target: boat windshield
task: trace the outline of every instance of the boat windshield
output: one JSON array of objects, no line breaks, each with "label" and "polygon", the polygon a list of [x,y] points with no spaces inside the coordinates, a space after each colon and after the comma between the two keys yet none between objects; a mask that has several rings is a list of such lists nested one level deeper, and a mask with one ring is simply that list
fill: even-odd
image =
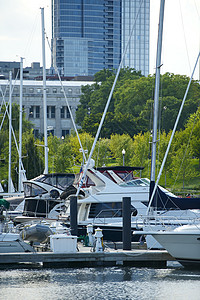
[{"label": "boat windshield", "polygon": [[41,187],[36,184],[31,183],[27,182],[28,183],[24,183],[24,193],[25,197],[33,197],[41,195],[47,193],[47,189],[46,191],[45,189]]},{"label": "boat windshield", "polygon": [[144,187],[145,185],[145,187],[149,186],[149,181],[147,179],[143,178],[144,179],[136,179],[125,182],[120,184],[120,186],[125,186],[123,187],[132,186],[138,186],[136,187],[140,186]]},{"label": "boat windshield", "polygon": [[49,185],[56,187],[62,190],[65,190],[69,185],[73,184],[75,177],[75,175],[70,173],[62,174],[56,173],[58,174],[52,173],[54,174],[43,174],[33,179],[34,181],[38,182],[42,182]]}]

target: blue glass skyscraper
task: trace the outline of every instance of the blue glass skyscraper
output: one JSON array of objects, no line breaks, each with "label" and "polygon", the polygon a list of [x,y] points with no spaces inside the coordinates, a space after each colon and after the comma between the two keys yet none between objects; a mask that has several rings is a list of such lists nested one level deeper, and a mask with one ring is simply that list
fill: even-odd
[{"label": "blue glass skyscraper", "polygon": [[[135,22],[135,28],[124,62],[124,66],[132,67],[138,70],[141,70],[144,75],[147,75],[149,70],[149,13],[150,7],[149,0],[144,1],[140,9],[141,0],[52,0],[52,44],[53,48],[52,65],[60,70],[60,73],[66,76],[87,75],[93,75],[97,72],[103,69],[117,69],[119,65],[125,45],[130,34],[131,28]],[[135,21],[136,15],[138,15],[136,22]]]}]

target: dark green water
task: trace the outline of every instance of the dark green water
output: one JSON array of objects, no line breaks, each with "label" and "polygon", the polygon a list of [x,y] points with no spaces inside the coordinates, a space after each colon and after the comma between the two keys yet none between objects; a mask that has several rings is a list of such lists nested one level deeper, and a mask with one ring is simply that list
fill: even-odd
[{"label": "dark green water", "polygon": [[0,270],[0,299],[5,300],[9,299],[14,300],[25,300],[78,299],[92,299],[96,300],[105,299],[137,299],[168,300],[173,299],[180,300],[193,300],[200,299],[200,271],[192,271],[184,269],[180,265],[176,263],[165,269],[142,268],[126,267],[98,268],[66,269],[45,269],[41,268],[31,269],[8,269]]}]

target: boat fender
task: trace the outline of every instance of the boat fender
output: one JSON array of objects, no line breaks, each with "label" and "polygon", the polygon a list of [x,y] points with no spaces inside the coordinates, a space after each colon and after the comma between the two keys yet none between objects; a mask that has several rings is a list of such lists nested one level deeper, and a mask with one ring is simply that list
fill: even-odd
[{"label": "boat fender", "polygon": [[60,195],[58,191],[59,190],[53,189],[51,189],[50,192],[50,197],[54,199],[57,199]]},{"label": "boat fender", "polygon": [[[72,185],[70,185],[70,186],[66,188],[64,192],[61,193],[60,198],[64,200],[71,195],[75,195],[77,191],[77,189]],[[79,194],[85,196],[85,194],[81,189],[79,193]]]}]

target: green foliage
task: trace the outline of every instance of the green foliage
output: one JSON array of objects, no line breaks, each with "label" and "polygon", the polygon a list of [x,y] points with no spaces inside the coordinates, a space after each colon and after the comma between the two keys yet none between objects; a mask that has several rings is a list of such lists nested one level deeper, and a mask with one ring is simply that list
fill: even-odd
[{"label": "green foliage", "polygon": [[[96,145],[92,158],[95,160],[95,166],[98,167],[108,163],[110,154],[109,145],[109,140],[107,139],[102,139],[100,138]],[[74,164],[77,165],[81,166],[84,160],[83,157],[82,151],[80,151],[80,145],[77,136],[73,135],[69,136],[69,141],[74,161]],[[94,140],[94,139],[90,134],[86,133],[81,133],[83,134],[79,134],[82,146],[85,151],[86,149],[85,157],[86,155],[86,159],[88,159]]]},{"label": "green foliage", "polygon": [[42,156],[41,155],[41,149],[37,149],[39,148],[43,148],[42,149],[44,152],[44,147],[38,147],[36,144],[37,144],[32,133],[28,133],[30,134],[24,134],[23,137],[23,144],[22,148],[23,158],[23,164],[26,171],[26,175],[27,179],[31,179],[43,173],[44,169],[44,161]]},{"label": "green foliage", "polygon": [[131,165],[139,167],[144,167],[144,170],[140,172],[140,176],[147,177],[149,178],[150,176],[150,158],[151,154],[150,143],[151,135],[150,137],[150,132],[143,133],[145,134],[139,133],[138,135],[134,135],[133,148],[133,155],[131,159]]},{"label": "green foliage", "polygon": [[[128,134],[132,137],[140,132],[145,132],[152,129],[154,89],[155,76],[142,77],[140,72],[126,68],[121,70],[111,101],[102,131],[102,137],[108,138],[113,134]],[[83,93],[81,97],[76,116],[77,123],[82,126],[82,130],[88,132],[94,136],[96,132],[109,95],[115,78],[115,73],[107,70],[103,70],[95,75],[96,82],[93,86],[84,87],[82,90]],[[173,128],[177,115],[189,81],[189,77],[167,73],[161,76],[160,99],[159,128],[167,133]],[[189,91],[181,117],[177,129],[183,129],[190,115],[196,112],[200,96],[200,87],[197,81],[193,80]]]},{"label": "green foliage", "polygon": [[[2,127],[0,133],[0,181],[8,182],[8,172],[9,150],[9,121],[5,106],[2,106],[0,113],[0,117],[1,123],[3,120]],[[11,149],[11,173],[13,182],[16,189],[18,185],[17,180],[18,182],[18,153],[16,147],[16,145],[14,140],[13,133],[12,132],[11,141],[12,144]],[[12,107],[12,123],[13,131],[14,131],[17,143],[18,143],[19,137],[19,107],[20,106],[13,102]],[[30,131],[31,127],[32,129],[32,123],[25,119],[25,115],[23,112],[22,117],[22,121],[23,133],[25,134]]]},{"label": "green foliage", "polygon": [[[95,167],[111,164],[122,165],[123,161],[122,149],[125,149],[125,165],[130,166],[145,167],[139,175],[150,178],[151,142],[151,133],[153,114],[154,82],[155,76],[144,77],[138,72],[133,69],[126,68],[121,70],[101,132],[101,136],[98,140],[92,157],[95,161]],[[193,79],[178,126],[178,130],[175,135],[168,155],[160,181],[161,185],[178,185],[184,187],[189,185],[192,178],[200,176],[200,110],[197,111],[200,95],[200,84]],[[103,70],[95,74],[95,84],[82,87],[82,93],[76,116],[76,122],[81,125],[80,138],[83,148],[87,150],[86,159],[88,159],[101,118],[116,75],[116,70]],[[160,87],[159,129],[156,161],[157,165],[156,174],[158,174],[171,134],[172,129],[189,81],[189,77],[167,73],[161,76]],[[83,155],[80,149],[78,138],[73,134],[63,140],[51,135],[48,138],[48,152],[49,172],[77,172],[83,162]],[[23,113],[23,134],[22,159],[28,180],[44,172],[44,142],[35,139],[30,129],[33,125],[26,120]],[[0,135],[0,180],[6,182],[8,174],[8,120],[6,116]],[[12,137],[12,177],[17,187],[18,154]],[[13,103],[12,112],[13,125],[18,141],[19,113],[19,107]],[[5,107],[1,112],[0,119],[4,117]],[[197,181],[195,187],[199,186]]]},{"label": "green foliage", "polygon": [[[83,131],[85,131],[93,135],[95,135],[105,107],[108,98],[115,78],[115,71],[103,70],[95,74],[96,83],[91,86],[87,86],[82,88],[82,94],[76,115],[76,120],[77,124],[82,126]],[[129,133],[131,133],[130,127],[124,126],[120,120],[122,116],[120,112],[116,115],[115,106],[115,93],[114,93],[108,110],[104,125],[104,128],[102,132],[102,137],[110,137],[111,133],[116,133],[120,134],[124,133],[124,128],[129,129]],[[128,80],[135,80],[141,77],[141,72],[137,72],[133,69],[126,68],[121,70],[115,89],[117,91],[120,86],[124,84]],[[135,124],[136,122],[130,114],[129,112],[123,115],[123,120],[129,120]],[[124,127],[122,131],[121,127]]]},{"label": "green foliage", "polygon": [[194,174],[194,169],[191,167],[192,163],[192,151],[191,147],[187,147],[187,145],[184,145],[178,149],[172,158],[172,165],[171,163],[172,175],[172,176],[175,181],[178,177],[182,180],[183,184],[183,190],[185,186],[185,180],[188,178],[194,177],[196,174]]},{"label": "green foliage", "polygon": [[61,173],[65,173],[69,172],[71,165],[72,161],[71,156],[71,149],[69,143],[65,142],[64,142],[59,145],[59,146],[56,154],[54,163],[55,167],[55,172]]},{"label": "green foliage", "polygon": [[133,156],[133,141],[129,135],[123,134],[124,135],[114,134],[116,135],[111,135],[110,142],[110,148],[112,156],[115,158],[117,166],[118,165],[122,165],[123,161],[122,149],[123,151],[123,148],[126,152],[124,157],[125,161],[125,165],[130,165],[132,154]]}]

